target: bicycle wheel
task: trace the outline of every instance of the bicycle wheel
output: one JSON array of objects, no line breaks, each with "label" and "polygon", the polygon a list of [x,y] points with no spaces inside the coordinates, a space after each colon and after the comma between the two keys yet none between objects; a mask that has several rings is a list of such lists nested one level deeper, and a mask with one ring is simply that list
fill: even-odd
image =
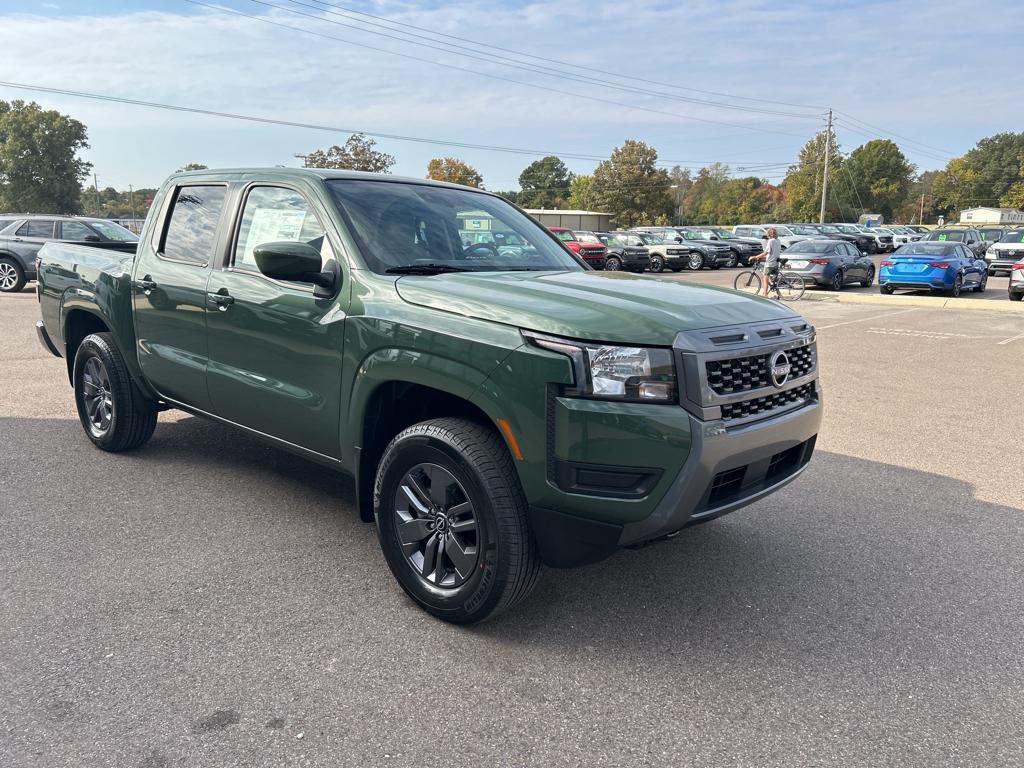
[{"label": "bicycle wheel", "polygon": [[798,275],[795,276],[780,274],[778,278],[776,289],[781,299],[785,301],[794,301],[799,300],[803,296],[805,289],[805,284],[803,278]]},{"label": "bicycle wheel", "polygon": [[746,293],[758,293],[761,288],[761,281],[760,274],[755,271],[749,270],[738,273],[734,280],[734,289]]}]

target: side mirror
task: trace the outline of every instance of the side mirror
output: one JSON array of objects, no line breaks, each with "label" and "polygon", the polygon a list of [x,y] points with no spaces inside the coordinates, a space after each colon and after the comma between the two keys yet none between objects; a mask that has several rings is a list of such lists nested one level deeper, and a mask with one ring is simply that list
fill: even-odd
[{"label": "side mirror", "polygon": [[305,243],[296,241],[274,241],[257,246],[254,250],[254,258],[261,273],[271,279],[309,283],[333,292],[336,282],[335,272],[323,271],[320,251]]},{"label": "side mirror", "polygon": [[89,234],[84,237],[84,242],[100,242],[101,238],[97,235],[93,234]]}]

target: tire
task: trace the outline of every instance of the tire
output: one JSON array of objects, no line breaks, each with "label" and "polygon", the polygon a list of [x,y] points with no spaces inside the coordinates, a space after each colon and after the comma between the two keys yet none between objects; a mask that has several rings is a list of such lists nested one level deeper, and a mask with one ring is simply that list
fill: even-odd
[{"label": "tire", "polygon": [[157,411],[153,403],[141,398],[131,384],[130,376],[122,356],[109,333],[96,333],[86,337],[76,351],[73,369],[73,380],[76,405],[82,426],[90,440],[100,449],[111,452],[127,451],[139,448],[151,438],[157,422]]},{"label": "tire", "polygon": [[860,285],[865,288],[870,288],[873,284],[875,276],[875,270],[873,266],[869,269],[867,278],[865,280],[861,281]]},{"label": "tire", "polygon": [[1007,294],[1010,301],[1020,301],[1024,300],[1024,293],[1015,293],[1011,292]]},{"label": "tire", "polygon": [[981,281],[978,285],[975,290],[978,293],[984,293],[987,288],[988,275],[987,274],[983,275]]},{"label": "tire", "polygon": [[737,274],[734,280],[733,288],[735,290],[750,294],[755,294],[761,291],[761,277],[760,273],[752,270],[747,270]]},{"label": "tire", "polygon": [[837,292],[841,291],[843,289],[845,282],[844,274],[841,269],[837,269],[834,274],[829,284],[830,289]]},{"label": "tire", "polygon": [[805,290],[805,280],[800,276],[792,276],[780,273],[777,284],[779,297],[784,301],[795,301],[799,300],[803,297]]},{"label": "tire", "polygon": [[[538,551],[527,521],[527,507],[509,451],[497,432],[485,425],[458,417],[425,421],[401,431],[387,447],[377,471],[374,493],[374,507],[379,541],[388,566],[404,591],[427,612],[448,622],[473,624],[495,615],[524,599],[537,584],[541,566]],[[434,489],[435,483],[443,483],[443,489]]]},{"label": "tire", "polygon": [[650,263],[650,269],[652,273],[660,273],[664,271],[665,267],[663,258],[659,255],[656,254],[651,256]]},{"label": "tire", "polygon": [[735,250],[730,250],[730,261],[726,265],[727,268],[735,268],[741,264],[741,260],[739,252]]},{"label": "tire", "polygon": [[958,274],[955,279],[952,289],[950,291],[950,295],[955,298],[960,296],[962,292],[963,288],[963,275]]},{"label": "tire", "polygon": [[703,255],[698,252],[690,252],[687,257],[686,268],[698,272],[704,265]]},{"label": "tire", "polygon": [[891,295],[894,293],[894,289],[892,287],[885,285],[879,285],[879,293],[886,295]]},{"label": "tire", "polygon": [[24,287],[27,281],[25,273],[22,267],[16,260],[3,256],[0,260],[0,292],[6,292],[13,293],[20,292]]},{"label": "tire", "polygon": [[622,271],[622,261],[617,257],[611,256],[606,259],[604,267],[604,271]]}]

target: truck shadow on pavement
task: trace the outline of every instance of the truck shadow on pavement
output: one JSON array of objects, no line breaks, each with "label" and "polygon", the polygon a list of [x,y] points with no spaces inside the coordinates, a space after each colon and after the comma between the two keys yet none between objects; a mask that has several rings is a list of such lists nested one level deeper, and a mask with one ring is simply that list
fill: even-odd
[{"label": "truck shadow on pavement", "polygon": [[[662,660],[699,655],[748,660],[766,654],[797,655],[845,648],[869,664],[872,653],[923,645],[945,654],[952,636],[957,647],[984,648],[993,632],[1024,633],[1024,577],[1018,563],[1024,547],[1024,511],[979,500],[970,484],[935,474],[819,451],[805,474],[788,488],[753,506],[640,550],[625,550],[599,564],[575,570],[547,570],[534,594],[519,607],[477,628],[456,629],[468,643],[596,655],[651,654]],[[126,490],[143,482],[153,503],[149,524],[170,525],[188,510],[233,495],[237,506],[218,509],[217,515],[233,515],[235,509],[261,509],[277,529],[312,528],[318,541],[330,540],[347,562],[366,569],[365,589],[377,592],[372,603],[398,601],[413,622],[422,616],[392,581],[380,555],[373,527],[357,520],[352,482],[344,476],[268,445],[245,433],[195,417],[160,423],[153,441],[141,451],[116,456],[95,451],[72,420],[0,419],[0,435],[33,435],[28,459],[60,471],[59,494],[73,497],[82,477],[121,477]],[[229,521],[236,529],[254,523],[243,518]]]}]

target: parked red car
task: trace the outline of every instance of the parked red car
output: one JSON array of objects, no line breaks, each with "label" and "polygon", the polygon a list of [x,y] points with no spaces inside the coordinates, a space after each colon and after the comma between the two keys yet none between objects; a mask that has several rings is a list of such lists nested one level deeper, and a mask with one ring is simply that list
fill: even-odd
[{"label": "parked red car", "polygon": [[556,227],[547,228],[574,253],[578,255],[594,268],[599,270],[604,268],[606,247],[595,237],[581,240],[574,231],[567,228]]}]

